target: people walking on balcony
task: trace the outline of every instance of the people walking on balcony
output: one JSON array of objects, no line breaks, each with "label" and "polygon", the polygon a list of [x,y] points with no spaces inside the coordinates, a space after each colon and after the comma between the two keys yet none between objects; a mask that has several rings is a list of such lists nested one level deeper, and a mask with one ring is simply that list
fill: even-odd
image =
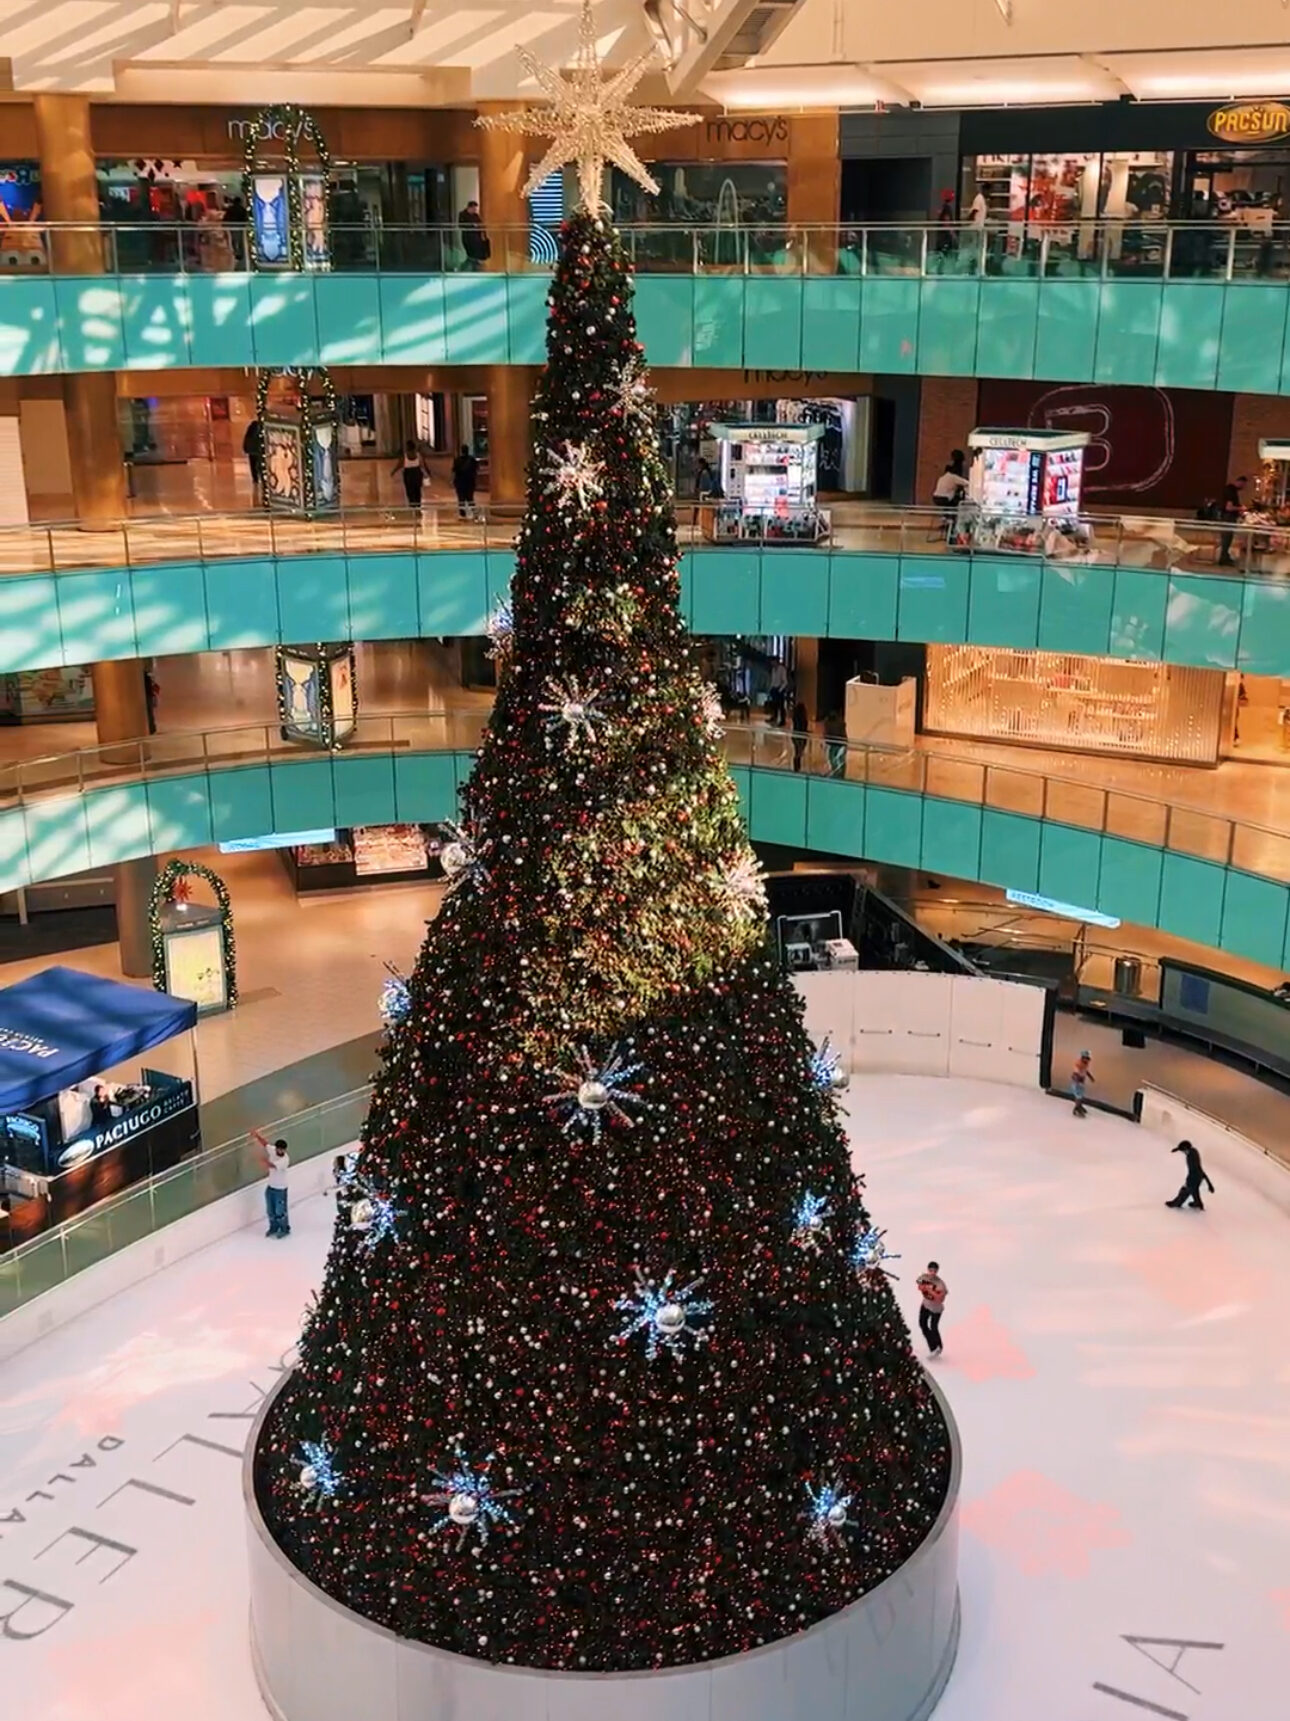
[{"label": "people walking on balcony", "polygon": [[481,212],[477,200],[471,199],[460,213],[458,221],[462,249],[466,258],[465,269],[473,271],[479,271],[491,255],[491,243],[484,229]]},{"label": "people walking on balcony", "polygon": [[786,724],[789,693],[789,679],[786,666],[781,659],[776,659],[772,664],[765,706],[769,722],[775,727],[783,728]]},{"label": "people walking on balcony", "polygon": [[792,722],[793,772],[802,773],[805,753],[810,740],[809,717],[806,705],[799,699],[793,707]]},{"label": "people walking on balcony", "polygon": [[1201,1198],[1201,1187],[1206,1186],[1211,1194],[1215,1192],[1213,1184],[1205,1171],[1198,1151],[1190,1141],[1182,1140],[1170,1151],[1184,1154],[1186,1168],[1185,1181],[1175,1197],[1165,1204],[1172,1208],[1179,1209],[1190,1204],[1194,1209],[1203,1210],[1204,1204]]},{"label": "people walking on balcony", "polygon": [[265,451],[263,427],[257,415],[252,418],[247,427],[242,446],[243,452],[247,459],[253,490],[253,499],[257,502],[262,501],[265,471]]},{"label": "people walking on balcony", "polygon": [[943,272],[950,272],[953,267],[953,260],[959,247],[957,209],[955,195],[951,189],[944,189],[941,194],[941,200],[937,218],[937,232],[935,242],[935,253],[938,259],[938,268]]},{"label": "people walking on balcony", "polygon": [[[1239,523],[1244,511],[1240,491],[1248,479],[1243,475],[1225,485],[1221,506],[1221,516],[1224,522],[1229,522],[1234,526]],[[1217,561],[1219,566],[1235,566],[1231,552],[1235,530],[1226,530],[1221,534],[1220,551]]]},{"label": "people walking on balcony", "polygon": [[459,517],[468,519],[475,518],[475,497],[479,468],[479,462],[467,444],[463,443],[452,464],[452,483],[457,500]]},{"label": "people walking on balcony", "polygon": [[1091,1071],[1091,1054],[1086,1050],[1081,1052],[1072,1072],[1071,1083],[1071,1091],[1074,1102],[1073,1115],[1082,1118],[1087,1115],[1085,1103],[1086,1085],[1096,1080]]},{"label": "people walking on balcony", "polygon": [[405,495],[409,509],[421,512],[424,483],[429,471],[424,455],[415,439],[408,439],[405,443],[403,454],[393,470],[401,475]]}]

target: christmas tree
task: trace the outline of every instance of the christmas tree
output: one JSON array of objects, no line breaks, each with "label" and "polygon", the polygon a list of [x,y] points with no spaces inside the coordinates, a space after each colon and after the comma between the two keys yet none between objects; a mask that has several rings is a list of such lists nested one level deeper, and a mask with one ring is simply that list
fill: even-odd
[{"label": "christmas tree", "polygon": [[[720,747],[720,706],[694,669],[679,612],[674,517],[633,321],[631,271],[596,195],[562,230],[511,611],[495,630],[500,689],[448,855],[452,886],[408,983],[386,988],[390,1035],[358,1158],[295,1370],[264,1431],[257,1470],[264,1516],[293,1562],[331,1595],[398,1633],[475,1657],[569,1670],[678,1665],[742,1651],[808,1627],[872,1588],[904,1563],[932,1526],[948,1485],[948,1434],[889,1289],[884,1242],[865,1209],[840,1119],[835,1060],[808,1039],[799,998],[768,947],[764,892]],[[599,154],[630,157],[619,130]]]}]

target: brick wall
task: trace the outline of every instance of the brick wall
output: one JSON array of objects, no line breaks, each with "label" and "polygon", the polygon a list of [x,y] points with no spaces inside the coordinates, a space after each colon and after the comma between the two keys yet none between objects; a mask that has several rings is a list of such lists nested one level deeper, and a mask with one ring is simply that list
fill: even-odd
[{"label": "brick wall", "polygon": [[1239,394],[1234,397],[1232,427],[1227,471],[1231,479],[1244,474],[1251,481],[1245,493],[1248,500],[1260,469],[1258,442],[1263,437],[1290,438],[1290,399],[1268,395]]},{"label": "brick wall", "polygon": [[967,434],[977,425],[978,384],[975,378],[925,377],[922,381],[914,501],[920,507],[930,506],[933,488],[954,447],[966,449]]}]

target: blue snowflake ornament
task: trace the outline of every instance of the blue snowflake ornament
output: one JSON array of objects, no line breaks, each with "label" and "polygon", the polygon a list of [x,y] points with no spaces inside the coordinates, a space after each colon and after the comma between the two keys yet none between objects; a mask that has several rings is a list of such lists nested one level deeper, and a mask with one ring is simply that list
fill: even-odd
[{"label": "blue snowflake ornament", "polygon": [[711,1301],[694,1297],[694,1293],[703,1280],[701,1275],[682,1287],[675,1287],[676,1271],[671,1269],[658,1285],[637,1267],[635,1289],[615,1302],[614,1309],[631,1317],[617,1335],[617,1342],[624,1343],[638,1331],[645,1334],[647,1359],[653,1361],[662,1347],[679,1357],[687,1340],[696,1348],[706,1342],[709,1333],[701,1323],[714,1306]]},{"label": "blue snowflake ornament", "polygon": [[543,1096],[542,1102],[564,1113],[563,1132],[567,1135],[576,1128],[589,1133],[593,1142],[599,1144],[606,1119],[628,1128],[634,1127],[635,1121],[625,1108],[629,1106],[643,1107],[648,1103],[627,1088],[626,1083],[644,1067],[638,1063],[628,1065],[616,1044],[602,1065],[598,1066],[585,1046],[579,1048],[580,1071],[559,1070],[554,1073],[563,1085],[560,1090]]},{"label": "blue snowflake ornament", "polygon": [[513,1530],[516,1520],[503,1502],[523,1495],[524,1488],[494,1489],[487,1470],[496,1454],[489,1454],[477,1468],[470,1464],[459,1448],[454,1469],[446,1472],[436,1471],[431,1473],[440,1490],[424,1497],[426,1503],[442,1508],[442,1515],[431,1527],[432,1534],[445,1529],[457,1533],[457,1551],[461,1551],[472,1532],[477,1532],[481,1544],[486,1543],[494,1526]]},{"label": "blue snowflake ornament", "polygon": [[818,1253],[821,1241],[827,1237],[826,1223],[832,1216],[832,1208],[826,1197],[817,1196],[806,1192],[793,1212],[791,1241],[797,1246]]},{"label": "blue snowflake ornament", "polygon": [[514,627],[513,607],[509,599],[504,598],[499,601],[486,621],[486,631],[490,644],[490,655],[496,660],[503,660],[509,655],[513,645]]},{"label": "blue snowflake ornament", "polygon": [[890,1278],[899,1277],[889,1271],[886,1264],[889,1260],[902,1258],[900,1254],[889,1251],[884,1240],[887,1232],[868,1226],[858,1230],[852,1252],[851,1261],[854,1268],[863,1275],[870,1274],[882,1274]]},{"label": "blue snowflake ornament", "polygon": [[387,1030],[393,1031],[407,1019],[411,1011],[410,987],[404,977],[391,967],[390,976],[382,985],[378,1006],[380,1016]]},{"label": "blue snowflake ornament", "polygon": [[832,1048],[832,1035],[826,1035],[820,1046],[813,1051],[808,1066],[810,1079],[814,1087],[822,1093],[833,1093],[842,1091],[848,1084],[849,1079],[842,1065],[841,1056]]},{"label": "blue snowflake ornament", "polygon": [[351,1187],[357,1187],[358,1193],[350,1209],[350,1230],[364,1234],[359,1246],[367,1253],[373,1253],[380,1242],[388,1238],[397,1239],[397,1220],[402,1216],[403,1210],[397,1209],[391,1198],[380,1193],[356,1177],[351,1182]]},{"label": "blue snowflake ornament", "polygon": [[843,1493],[839,1484],[835,1481],[815,1487],[809,1482],[805,1484],[808,1504],[803,1515],[808,1522],[807,1538],[826,1547],[841,1541],[845,1530],[856,1523],[848,1514],[853,1501],[853,1495]]},{"label": "blue snowflake ornament", "polygon": [[341,1485],[341,1478],[334,1466],[333,1455],[326,1442],[305,1441],[300,1449],[298,1485],[310,1498],[310,1504],[319,1505],[335,1496]]}]

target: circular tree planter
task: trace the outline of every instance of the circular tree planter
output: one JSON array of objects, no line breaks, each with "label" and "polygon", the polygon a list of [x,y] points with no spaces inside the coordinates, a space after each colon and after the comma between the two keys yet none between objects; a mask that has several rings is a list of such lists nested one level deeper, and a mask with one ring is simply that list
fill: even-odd
[{"label": "circular tree planter", "polygon": [[928,1535],[903,1567],[854,1603],[808,1630],[741,1655],[652,1671],[576,1673],[477,1660],[403,1638],[346,1608],[298,1572],[275,1542],[259,1510],[254,1479],[261,1434],[285,1379],[263,1405],[247,1446],[242,1477],[249,1546],[251,1651],[260,1691],[275,1721],[567,1721],[814,1721],[922,1721],[932,1713],[952,1671],[959,1635],[957,1552],[961,1451],[956,1425],[938,1386],[932,1383],[951,1441],[951,1467],[945,1502]]}]

